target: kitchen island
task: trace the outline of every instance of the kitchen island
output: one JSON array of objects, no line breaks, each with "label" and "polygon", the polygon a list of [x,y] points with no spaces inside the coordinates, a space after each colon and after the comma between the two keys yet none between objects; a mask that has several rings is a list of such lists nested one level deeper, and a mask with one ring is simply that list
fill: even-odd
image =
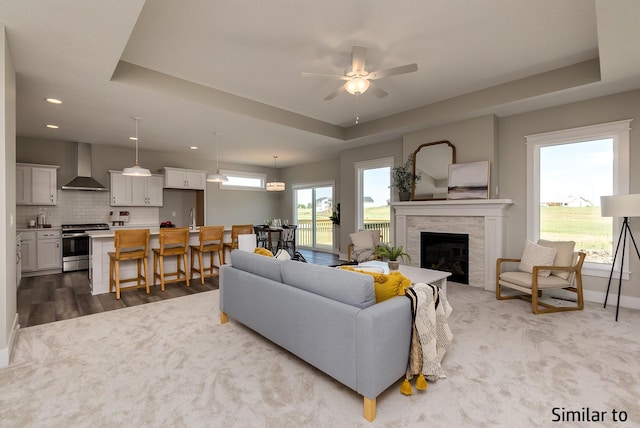
[{"label": "kitchen island", "polygon": [[[86,232],[90,235],[89,258],[89,284],[93,295],[107,293],[109,292],[109,257],[108,253],[115,251],[114,244],[115,229],[106,231],[92,231]],[[153,255],[152,248],[159,248],[159,227],[144,227],[142,226],[138,228],[148,228],[150,232],[149,252],[148,256],[149,276],[150,285],[155,285],[153,278]],[[137,273],[136,263],[121,263],[121,278],[135,277]],[[165,264],[165,272],[176,271],[176,257],[166,257],[164,262]],[[199,242],[199,228],[190,229],[189,245],[197,245]],[[205,253],[203,261],[206,267],[209,262],[208,256]],[[200,281],[199,275],[193,279]],[[225,230],[225,239],[229,239],[227,235]],[[191,266],[187,266],[187,272]]]}]

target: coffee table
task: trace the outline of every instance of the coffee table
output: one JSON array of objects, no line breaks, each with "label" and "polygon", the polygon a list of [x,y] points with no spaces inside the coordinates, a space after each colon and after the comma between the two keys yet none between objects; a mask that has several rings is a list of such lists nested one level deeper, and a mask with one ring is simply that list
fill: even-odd
[{"label": "coffee table", "polygon": [[[412,266],[404,265],[400,265],[398,271],[408,278],[414,283],[424,283],[436,285],[446,294],[447,290],[447,277],[453,275],[449,272],[428,269]],[[389,273],[388,263],[381,261],[369,261],[358,264],[358,267],[372,267],[380,269],[383,269],[384,273]]]}]

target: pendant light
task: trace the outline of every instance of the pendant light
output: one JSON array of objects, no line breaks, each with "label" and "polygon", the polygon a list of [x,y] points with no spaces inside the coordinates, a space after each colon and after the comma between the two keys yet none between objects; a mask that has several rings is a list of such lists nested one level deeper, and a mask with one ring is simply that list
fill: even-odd
[{"label": "pendant light", "polygon": [[122,174],[126,176],[134,176],[147,177],[152,175],[149,169],[143,168],[139,166],[138,159],[138,122],[142,119],[138,117],[132,117],[135,122],[135,138],[129,138],[135,140],[136,149],[136,153],[135,164],[133,167],[128,167],[123,169]]},{"label": "pendant light", "polygon": [[[284,191],[285,189],[285,183],[279,181],[278,182],[277,177],[275,181],[266,183],[266,190],[269,191]],[[274,166],[277,173],[277,158],[279,157],[274,155]]]},{"label": "pendant light", "polygon": [[206,179],[206,181],[211,182],[218,182],[216,183],[228,182],[227,176],[220,174],[219,167],[219,137],[220,133],[215,132],[216,138],[216,174],[209,174]]}]

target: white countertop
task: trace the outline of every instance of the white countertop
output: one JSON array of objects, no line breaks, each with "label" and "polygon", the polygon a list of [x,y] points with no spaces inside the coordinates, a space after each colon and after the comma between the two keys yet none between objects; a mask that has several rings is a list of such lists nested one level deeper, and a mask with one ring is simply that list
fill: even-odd
[{"label": "white countertop", "polygon": [[61,226],[54,226],[49,228],[37,227],[29,227],[26,226],[22,227],[17,227],[16,230],[17,232],[36,231],[42,231],[61,230]]},{"label": "white countertop", "polygon": [[[101,230],[87,231],[87,235],[92,238],[113,238],[115,235],[115,230],[124,229],[150,229],[150,235],[153,236],[159,235],[160,231],[160,227],[156,226],[148,227],[140,225],[141,226],[125,227],[114,227],[109,230]],[[190,229],[190,234],[194,234],[199,233],[199,228],[194,229]]]}]

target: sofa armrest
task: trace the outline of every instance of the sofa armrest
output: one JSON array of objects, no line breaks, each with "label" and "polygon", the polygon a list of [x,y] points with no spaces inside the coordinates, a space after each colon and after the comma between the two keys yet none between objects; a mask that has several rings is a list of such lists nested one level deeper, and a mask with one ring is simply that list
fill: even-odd
[{"label": "sofa armrest", "polygon": [[406,374],[412,331],[412,320],[410,300],[404,296],[398,296],[366,308],[358,313],[357,322],[357,347],[356,351],[357,365],[357,392],[369,398],[374,398]]}]

